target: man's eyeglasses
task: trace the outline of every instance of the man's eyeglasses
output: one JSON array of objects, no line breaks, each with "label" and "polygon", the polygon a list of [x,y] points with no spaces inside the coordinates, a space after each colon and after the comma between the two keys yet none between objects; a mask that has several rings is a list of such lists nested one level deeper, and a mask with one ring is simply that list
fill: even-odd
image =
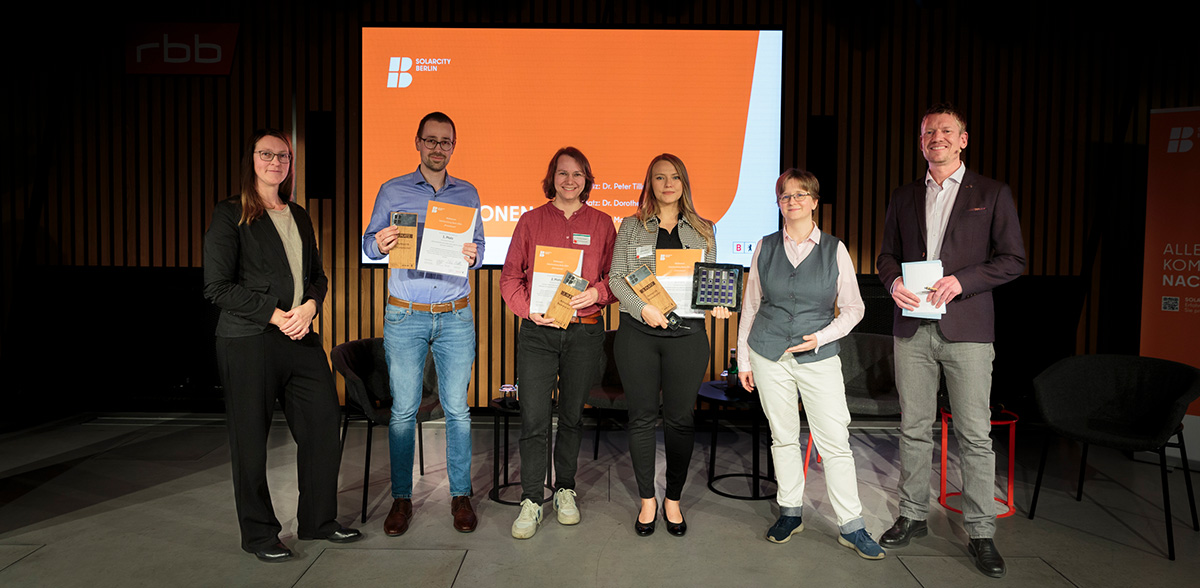
[{"label": "man's eyeglasses", "polygon": [[799,203],[803,203],[807,198],[811,198],[811,193],[799,193],[797,194],[778,196],[778,202],[781,204],[787,204],[793,201]]},{"label": "man's eyeglasses", "polygon": [[281,153],[276,153],[264,150],[254,152],[258,154],[260,159],[265,162],[270,162],[277,157],[281,163],[286,164],[290,162],[291,157],[290,153],[285,152]]},{"label": "man's eyeglasses", "polygon": [[421,140],[427,149],[433,149],[440,146],[443,151],[451,151],[455,145],[455,141],[449,140],[439,140],[432,138],[422,138]]}]

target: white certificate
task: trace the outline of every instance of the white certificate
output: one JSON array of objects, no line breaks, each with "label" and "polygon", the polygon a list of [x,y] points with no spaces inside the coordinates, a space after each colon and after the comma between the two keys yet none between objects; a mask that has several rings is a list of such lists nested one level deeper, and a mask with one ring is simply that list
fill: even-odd
[{"label": "white certificate", "polygon": [[704,249],[661,249],[656,252],[657,257],[655,266],[657,279],[678,306],[674,311],[678,316],[685,318],[705,318],[704,310],[695,309],[691,306],[692,302],[693,277],[695,263],[702,262],[704,258]]},{"label": "white certificate", "polygon": [[462,277],[466,277],[469,266],[462,252],[464,245],[472,241],[476,217],[478,209],[472,207],[429,201],[416,270]]},{"label": "white certificate", "polygon": [[936,307],[926,299],[931,291],[930,287],[943,277],[943,267],[940,259],[931,261],[902,263],[902,277],[905,288],[914,293],[921,300],[917,309],[910,311],[902,308],[902,315],[908,317],[939,320],[946,311],[946,306]]},{"label": "white certificate", "polygon": [[530,287],[530,313],[545,314],[566,272],[570,272],[578,275],[582,273],[583,250],[544,246],[538,245],[535,251],[533,278]]}]

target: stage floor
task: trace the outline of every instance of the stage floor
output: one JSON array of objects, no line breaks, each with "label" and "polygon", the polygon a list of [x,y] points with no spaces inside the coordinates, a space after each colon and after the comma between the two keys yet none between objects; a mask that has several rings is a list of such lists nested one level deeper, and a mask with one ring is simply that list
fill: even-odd
[{"label": "stage floor", "polygon": [[[590,419],[576,477],[583,523],[561,527],[547,505],[545,523],[531,540],[512,540],[509,529],[519,509],[487,500],[492,487],[493,439],[490,416],[476,416],[473,428],[473,479],[479,528],[463,535],[452,529],[444,457],[444,428],[436,421],[425,426],[426,475],[415,477],[413,526],[402,538],[385,537],[381,525],[391,503],[386,429],[375,430],[367,524],[359,523],[365,426],[351,426],[343,458],[339,488],[341,523],[364,530],[367,539],[347,546],[295,538],[295,447],[280,414],[269,438],[271,490],[284,529],[282,538],[298,556],[283,564],[264,564],[239,549],[224,420],[203,415],[97,415],[0,436],[0,586],[240,586],[395,585],[429,587],[530,586],[927,586],[1184,586],[1200,580],[1200,534],[1191,530],[1182,471],[1169,475],[1178,562],[1167,561],[1158,467],[1100,448],[1092,449],[1083,502],[1073,501],[1079,450],[1063,441],[1053,447],[1036,520],[1026,518],[1042,439],[1035,428],[1018,428],[1016,515],[998,521],[996,542],[1008,565],[1008,577],[995,581],[977,572],[967,556],[960,516],[933,504],[928,537],[869,562],[837,543],[836,525],[820,465],[812,465],[806,490],[804,531],[780,546],[762,538],[779,511],[774,501],[742,501],[721,497],[707,488],[708,432],[699,431],[683,504],[689,528],[685,538],[671,537],[661,525],[651,537],[638,538],[632,529],[637,495],[623,429],[604,430],[598,459],[592,459]],[[877,539],[897,515],[897,430],[867,426],[851,432],[867,529]],[[716,458],[718,474],[750,469],[750,431],[722,424]],[[1004,486],[1006,435],[1000,429],[997,442],[998,492]],[[748,480],[732,478],[717,482],[726,493],[749,492]],[[950,485],[958,491],[958,469],[952,444]],[[514,467],[518,463],[516,426],[510,435]],[[659,430],[659,493],[661,497],[663,460]],[[517,500],[521,491],[513,486],[503,497]],[[936,498],[937,462],[931,485]]]}]

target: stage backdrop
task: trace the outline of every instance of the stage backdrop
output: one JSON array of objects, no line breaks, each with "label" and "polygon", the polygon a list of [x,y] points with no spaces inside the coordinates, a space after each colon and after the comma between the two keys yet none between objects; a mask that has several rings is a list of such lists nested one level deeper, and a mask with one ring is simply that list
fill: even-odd
[{"label": "stage backdrop", "polygon": [[558,148],[573,144],[589,157],[596,179],[588,203],[618,220],[634,213],[650,159],[664,151],[679,155],[687,165],[698,214],[717,223],[718,261],[749,266],[752,246],[775,222],[774,183],[780,171],[782,31],[376,28],[362,30],[362,223],[366,228],[379,186],[391,178],[414,171],[418,162],[414,141],[418,121],[427,113],[439,109],[455,119],[459,140],[448,172],[478,187],[486,236],[485,265],[501,265],[519,215],[546,202],[540,186],[550,158]]},{"label": "stage backdrop", "polygon": [[[1200,347],[1195,344],[1196,334],[1200,332],[1200,107],[1158,110],[1151,111],[1149,135],[1145,256],[1141,321],[1141,355],[1162,358],[1200,367]],[[1189,408],[1189,415],[1200,415],[1200,399]],[[1193,416],[1188,421],[1200,420]]]}]

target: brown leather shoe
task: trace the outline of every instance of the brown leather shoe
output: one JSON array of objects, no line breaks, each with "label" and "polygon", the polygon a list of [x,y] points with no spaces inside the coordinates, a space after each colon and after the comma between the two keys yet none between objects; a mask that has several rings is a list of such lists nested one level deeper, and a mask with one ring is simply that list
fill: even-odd
[{"label": "brown leather shoe", "polygon": [[477,523],[477,518],[472,505],[468,496],[452,497],[451,507],[451,511],[454,518],[453,524],[455,529],[460,532],[467,533],[472,532],[476,529]]},{"label": "brown leather shoe", "polygon": [[412,516],[412,504],[410,499],[395,499],[388,515],[384,523],[384,531],[387,536],[399,536],[403,534],[408,530],[409,522]]}]

